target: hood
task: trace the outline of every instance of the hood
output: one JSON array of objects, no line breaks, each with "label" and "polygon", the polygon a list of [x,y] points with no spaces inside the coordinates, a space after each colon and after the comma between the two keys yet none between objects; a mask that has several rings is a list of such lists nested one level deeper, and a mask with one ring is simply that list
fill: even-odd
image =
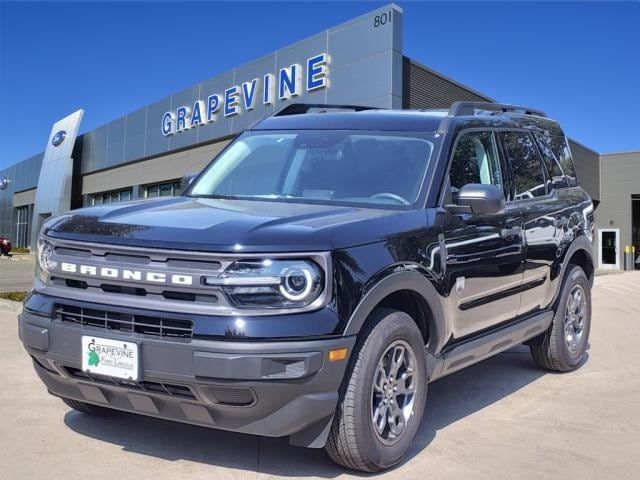
[{"label": "hood", "polygon": [[424,227],[425,211],[402,211],[383,209],[262,201],[178,197],[169,199],[149,200],[81,209],[58,217],[46,224],[45,232],[49,237],[89,242],[169,249],[220,252],[326,251],[384,240],[395,233],[410,230],[420,217]]}]

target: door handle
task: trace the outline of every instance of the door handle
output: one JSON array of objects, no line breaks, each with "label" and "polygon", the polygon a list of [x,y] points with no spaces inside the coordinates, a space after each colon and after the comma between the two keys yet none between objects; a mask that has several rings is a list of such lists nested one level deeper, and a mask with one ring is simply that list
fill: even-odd
[{"label": "door handle", "polygon": [[516,226],[508,228],[503,228],[501,231],[501,236],[504,238],[519,236],[521,235],[522,229],[520,226]]}]

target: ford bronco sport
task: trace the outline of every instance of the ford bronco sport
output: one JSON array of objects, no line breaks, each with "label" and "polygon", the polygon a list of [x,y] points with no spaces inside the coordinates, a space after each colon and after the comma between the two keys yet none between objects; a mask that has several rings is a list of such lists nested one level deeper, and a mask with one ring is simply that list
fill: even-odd
[{"label": "ford bronco sport", "polygon": [[48,220],[39,236],[36,280],[19,320],[21,339],[48,391],[76,410],[95,415],[120,410],[205,426],[272,437],[288,436],[292,444],[325,449],[333,460],[355,470],[378,471],[399,464],[414,439],[425,410],[428,383],[521,343],[529,345],[534,361],[544,369],[562,372],[574,370],[586,359],[591,312],[593,204],[578,184],[567,141],[559,125],[538,111],[510,105],[458,102],[448,111],[392,111],[343,106],[292,105],[240,135],[176,198],[106,205],[74,211]]}]

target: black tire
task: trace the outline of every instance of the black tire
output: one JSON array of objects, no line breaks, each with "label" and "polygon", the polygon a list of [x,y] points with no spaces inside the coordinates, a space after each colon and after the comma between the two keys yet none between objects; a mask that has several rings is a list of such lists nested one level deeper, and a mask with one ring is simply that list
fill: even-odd
[{"label": "black tire", "polygon": [[113,415],[114,411],[115,410],[107,408],[82,402],[67,398],[60,398],[66,405],[79,412],[90,415],[95,416],[108,416]]},{"label": "black tire", "polygon": [[[376,472],[395,466],[400,462],[411,446],[419,427],[423,416],[427,390],[427,371],[424,341],[421,332],[411,317],[403,312],[390,309],[377,309],[372,314],[360,333],[360,337],[351,359],[350,364],[341,389],[341,398],[325,448],[332,460],[345,467],[364,472]],[[374,398],[373,387],[374,377],[378,371],[378,363],[389,349],[398,346],[413,354],[414,373],[409,380],[403,380],[397,383],[415,388],[413,399],[413,413],[405,423],[402,433],[384,443],[385,439],[376,429],[372,420],[373,402],[383,401],[384,393],[377,393]],[[396,397],[396,410],[401,402],[406,406],[412,394],[408,396]],[[393,380],[393,375],[389,372],[389,376],[382,378]],[[395,377],[402,376],[398,370]],[[395,350],[391,350],[391,355],[395,355]],[[387,413],[382,416],[388,418]]]},{"label": "black tire", "polygon": [[[580,366],[586,354],[591,322],[591,294],[590,283],[583,269],[577,265],[569,264],[563,283],[561,294],[556,306],[553,321],[547,332],[530,344],[530,350],[534,360],[541,367],[547,370],[558,372],[566,372],[574,370]],[[573,290],[581,289],[585,296],[584,317],[582,324],[582,333],[579,340],[575,341],[574,350],[570,347],[565,330],[567,326],[566,314]]]}]

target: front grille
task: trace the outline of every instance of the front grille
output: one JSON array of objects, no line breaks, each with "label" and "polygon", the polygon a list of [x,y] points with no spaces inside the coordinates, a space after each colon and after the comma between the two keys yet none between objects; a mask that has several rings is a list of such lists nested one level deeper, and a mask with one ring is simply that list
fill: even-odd
[{"label": "front grille", "polygon": [[[213,252],[193,251],[81,242],[57,238],[44,237],[45,241],[52,246],[48,260],[49,270],[49,280],[40,289],[41,293],[63,299],[65,303],[93,303],[98,295],[102,304],[141,310],[171,312],[170,316],[211,315],[236,316],[239,308],[229,300],[221,285],[210,283],[207,279],[220,278],[227,269],[237,261],[245,259],[259,259],[265,256],[245,253]],[[331,269],[330,253],[269,253],[268,258],[308,258],[315,261],[328,273]],[[295,311],[309,311],[317,308],[318,303],[327,301],[332,288],[331,284],[332,276],[326,275],[327,282],[321,299],[306,307],[302,307]],[[257,316],[273,315],[273,309],[251,309],[251,314]],[[99,320],[105,320],[101,314]]]},{"label": "front grille", "polygon": [[165,318],[158,316],[142,315],[123,312],[114,312],[90,308],[67,305],[56,305],[56,314],[59,321],[75,323],[84,326],[94,327],[114,331],[158,336],[162,337],[192,339],[193,334],[193,322],[188,320]]},{"label": "front grille", "polygon": [[146,381],[133,381],[104,376],[100,375],[90,374],[74,367],[64,367],[67,373],[72,377],[83,380],[109,385],[114,385],[125,388],[137,390],[150,393],[154,393],[196,400],[196,397],[188,386],[162,382]]},{"label": "front grille", "polygon": [[217,404],[228,406],[242,406],[246,407],[254,404],[256,400],[252,390],[248,388],[243,388],[220,386],[213,386],[208,389],[211,394],[213,401]]},{"label": "front grille", "polygon": [[50,277],[50,281],[55,285],[84,290],[91,288],[99,288],[102,292],[121,295],[128,295],[140,297],[153,296],[160,296],[166,299],[186,302],[208,304],[215,304],[219,302],[219,296],[214,294],[203,294],[177,291],[163,290],[158,294],[149,293],[145,288],[131,286],[108,284],[101,284],[94,287],[90,287],[87,282],[73,279],[64,279],[57,277]]}]

